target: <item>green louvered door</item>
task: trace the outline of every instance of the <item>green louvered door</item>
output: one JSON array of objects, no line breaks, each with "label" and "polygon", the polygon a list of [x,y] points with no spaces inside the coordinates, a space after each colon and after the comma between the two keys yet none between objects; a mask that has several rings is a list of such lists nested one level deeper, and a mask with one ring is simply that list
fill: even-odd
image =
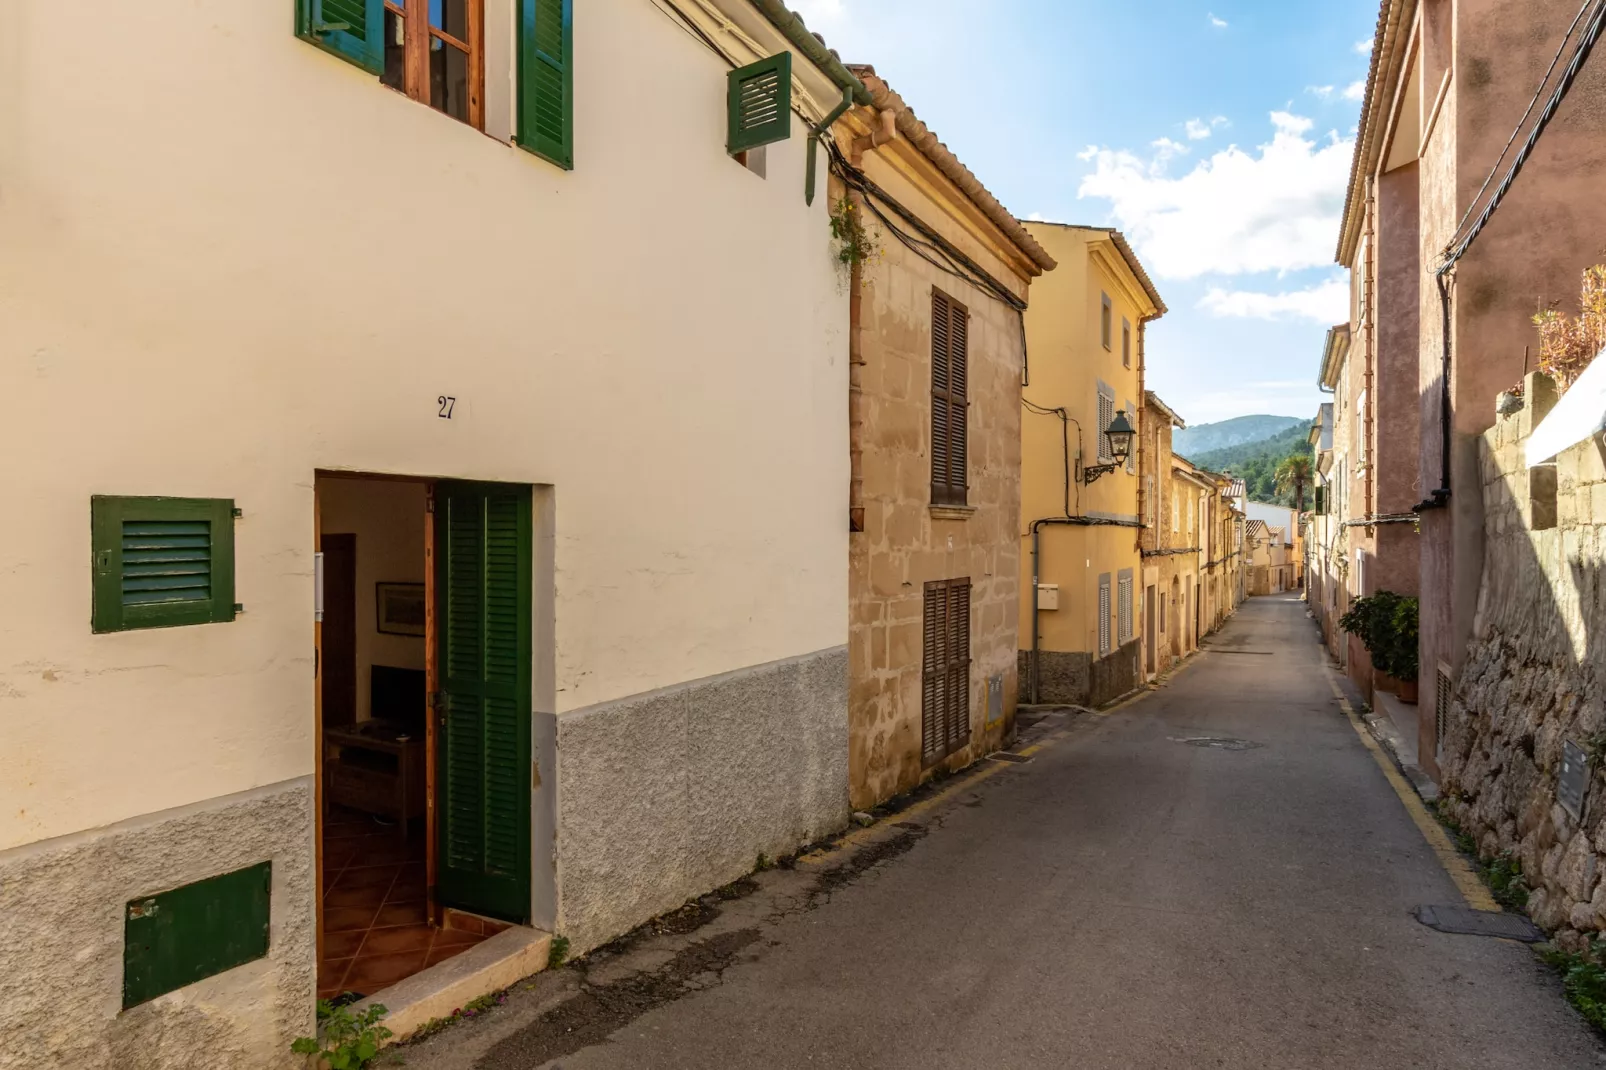
[{"label": "green louvered door", "polygon": [[501,484],[441,483],[436,490],[435,537],[439,700],[437,732],[437,898],[442,905],[518,922],[527,921],[530,913],[531,697],[531,489]]}]

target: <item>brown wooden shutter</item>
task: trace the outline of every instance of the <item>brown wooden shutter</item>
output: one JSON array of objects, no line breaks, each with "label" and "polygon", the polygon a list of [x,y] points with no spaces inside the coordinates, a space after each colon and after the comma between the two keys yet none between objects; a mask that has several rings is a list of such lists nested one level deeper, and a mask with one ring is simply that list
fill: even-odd
[{"label": "brown wooden shutter", "polygon": [[969,685],[970,651],[970,604],[971,586],[967,579],[950,581],[948,614],[950,642],[947,651],[948,698],[947,753],[954,753],[968,744],[970,734]]},{"label": "brown wooden shutter", "polygon": [[968,362],[968,311],[939,290],[932,290],[932,428],[931,461],[933,504],[964,505],[967,501],[968,422],[967,399]]},{"label": "brown wooden shutter", "polygon": [[970,581],[965,578],[927,582],[924,587],[923,626],[922,723],[922,765],[929,766],[966,746],[970,737],[969,680],[970,656]]}]

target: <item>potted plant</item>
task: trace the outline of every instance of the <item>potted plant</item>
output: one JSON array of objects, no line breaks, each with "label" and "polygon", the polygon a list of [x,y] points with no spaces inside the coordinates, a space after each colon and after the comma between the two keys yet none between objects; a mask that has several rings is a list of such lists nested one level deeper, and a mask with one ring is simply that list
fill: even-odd
[{"label": "potted plant", "polygon": [[1380,688],[1397,693],[1401,701],[1414,704],[1417,700],[1418,650],[1418,600],[1387,591],[1380,591],[1372,595],[1356,599],[1339,621],[1340,627],[1361,640],[1380,679],[1375,682]]},{"label": "potted plant", "polygon": [[1399,681],[1397,693],[1402,702],[1415,705],[1418,701],[1419,653],[1419,600],[1413,596],[1399,599],[1393,614],[1393,639],[1391,643],[1389,673]]}]

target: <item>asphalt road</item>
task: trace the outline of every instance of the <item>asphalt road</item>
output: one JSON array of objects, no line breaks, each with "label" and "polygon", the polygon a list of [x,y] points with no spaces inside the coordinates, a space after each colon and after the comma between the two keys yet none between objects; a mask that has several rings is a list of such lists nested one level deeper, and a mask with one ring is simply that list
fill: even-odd
[{"label": "asphalt road", "polygon": [[[1105,716],[1074,719],[1063,739],[911,818],[823,896],[803,868],[769,889],[768,903],[680,937],[636,962],[557,971],[541,999],[481,1033],[450,1031],[405,1054],[412,1067],[593,1068],[827,1067],[902,1068],[1399,1067],[1565,1069],[1606,1066],[1601,1044],[1562,999],[1558,982],[1525,945],[1427,930],[1409,914],[1417,904],[1463,902],[1335,700],[1314,629],[1295,598],[1253,598],[1165,688]],[[1244,750],[1188,743],[1199,736],[1245,741]]]}]

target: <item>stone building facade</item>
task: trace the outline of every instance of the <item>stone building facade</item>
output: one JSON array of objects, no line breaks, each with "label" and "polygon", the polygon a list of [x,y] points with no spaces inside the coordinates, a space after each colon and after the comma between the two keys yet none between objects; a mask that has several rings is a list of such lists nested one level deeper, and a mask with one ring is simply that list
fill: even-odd
[{"label": "stone building facade", "polygon": [[1143,677],[1139,459],[1138,441],[1124,459],[1116,457],[1106,430],[1119,412],[1138,430],[1143,397],[1146,325],[1165,313],[1165,305],[1125,236],[1113,229],[1033,222],[1026,228],[1060,264],[1037,287],[1025,321],[1030,363],[1022,393],[1022,468],[1020,648],[1026,690],[1040,701],[1098,705],[1139,687]]},{"label": "stone building facade", "polygon": [[[1024,358],[1022,318],[1031,281],[1055,262],[869,67],[855,67],[873,101],[844,114],[833,129],[848,154],[847,168],[833,180],[833,200],[859,214],[879,247],[879,255],[855,268],[851,281],[850,374],[850,675],[849,794],[854,807],[867,807],[912,788],[937,770],[962,767],[999,745],[1011,729],[1016,701],[1020,488],[1020,388]],[[894,227],[938,248],[958,273],[942,269],[891,233]]]},{"label": "stone building facade", "polygon": [[[1421,597],[1419,753],[1424,770],[1437,777],[1437,694],[1457,681],[1473,626],[1483,568],[1485,520],[1479,484],[1479,441],[1493,421],[1495,397],[1521,377],[1533,338],[1528,320],[1537,305],[1573,297],[1580,271],[1599,260],[1606,208],[1593,179],[1606,168],[1606,64],[1584,64],[1508,195],[1462,255],[1440,275],[1443,252],[1470,235],[1484,180],[1496,166],[1578,11],[1568,0],[1382,0],[1336,261],[1353,272],[1353,360],[1364,364],[1374,440],[1366,445],[1376,462],[1349,489],[1370,499],[1356,506],[1355,515],[1415,513],[1396,525],[1347,529],[1350,559],[1376,550],[1377,567],[1359,582],[1351,568],[1352,591],[1366,593],[1385,587]],[[1390,451],[1391,432],[1415,426],[1417,440]],[[1369,685],[1370,673],[1357,673],[1356,645],[1349,650],[1352,678]],[[1409,558],[1417,554],[1416,586],[1410,586]],[[1334,399],[1340,428],[1344,408]]]},{"label": "stone building facade", "polygon": [[[1570,948],[1606,927],[1606,814],[1599,797],[1606,784],[1601,758],[1606,739],[1606,544],[1606,466],[1598,434],[1564,451],[1552,463],[1528,468],[1524,444],[1556,399],[1549,379],[1530,373],[1521,410],[1498,418],[1478,444],[1485,550],[1476,614],[1461,673],[1448,693],[1443,746],[1438,756],[1443,794],[1456,821],[1476,839],[1481,856],[1515,858],[1531,891],[1527,909],[1533,920]],[[1585,766],[1578,795],[1560,789],[1568,758]]]}]

